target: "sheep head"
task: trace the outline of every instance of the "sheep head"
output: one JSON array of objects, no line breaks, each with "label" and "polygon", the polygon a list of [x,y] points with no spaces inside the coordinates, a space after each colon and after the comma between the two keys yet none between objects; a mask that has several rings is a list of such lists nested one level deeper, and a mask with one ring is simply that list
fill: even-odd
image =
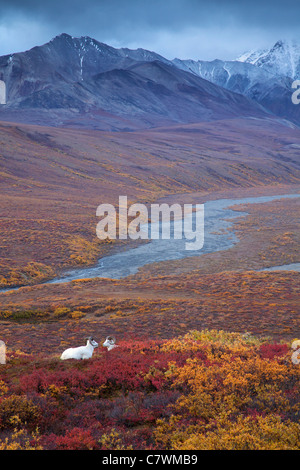
[{"label": "sheep head", "polygon": [[300,349],[300,340],[294,340],[291,345],[291,348],[294,350],[298,349],[299,347]]},{"label": "sheep head", "polygon": [[88,345],[88,343],[94,348],[98,347],[98,343],[94,340],[92,336],[87,337],[85,338],[87,342]]},{"label": "sheep head", "polygon": [[116,347],[116,340],[114,336],[107,336],[103,344],[103,346],[108,348],[108,350],[110,350],[115,347]]}]

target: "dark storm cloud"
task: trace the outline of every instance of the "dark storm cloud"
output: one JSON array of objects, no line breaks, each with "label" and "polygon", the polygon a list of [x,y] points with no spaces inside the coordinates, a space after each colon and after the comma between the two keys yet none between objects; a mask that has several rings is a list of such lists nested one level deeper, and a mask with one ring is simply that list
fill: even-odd
[{"label": "dark storm cloud", "polygon": [[[270,1],[262,0],[244,1],[231,0],[227,1],[215,0],[207,2],[199,0],[127,0],[54,0],[50,1],[32,0],[0,0],[0,54],[21,50],[47,41],[57,34],[66,32],[74,36],[88,35],[116,46],[143,47],[155,50],[171,58],[177,56],[195,58],[209,58],[234,55],[238,52],[242,52],[247,48],[272,45],[272,41],[288,36],[299,37],[300,0]],[[12,46],[14,50],[4,50]]]}]

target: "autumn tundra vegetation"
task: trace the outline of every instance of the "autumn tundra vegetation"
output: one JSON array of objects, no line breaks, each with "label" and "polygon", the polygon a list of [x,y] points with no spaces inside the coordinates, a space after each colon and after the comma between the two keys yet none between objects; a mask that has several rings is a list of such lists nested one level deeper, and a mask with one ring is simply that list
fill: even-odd
[{"label": "autumn tundra vegetation", "polygon": [[291,362],[290,342],[271,342],[265,338],[258,338],[249,333],[239,333],[205,329],[200,331],[192,330],[183,335],[167,340],[120,341],[119,347],[109,351],[98,347],[91,359],[60,361],[58,356],[42,354],[38,357],[18,351],[8,353],[8,363],[1,367],[0,396],[0,449],[78,449],[127,450],[146,449],[157,450],[166,449],[188,450],[223,449],[243,450],[282,449],[299,450],[300,444],[299,414],[300,410],[300,368]]}]

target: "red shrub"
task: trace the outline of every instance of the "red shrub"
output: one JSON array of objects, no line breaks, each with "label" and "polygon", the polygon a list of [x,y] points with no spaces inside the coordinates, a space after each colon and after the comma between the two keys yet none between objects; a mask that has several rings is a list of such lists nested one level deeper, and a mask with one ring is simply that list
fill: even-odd
[{"label": "red shrub", "polygon": [[88,430],[80,428],[75,428],[66,432],[65,436],[57,436],[53,434],[46,437],[44,436],[42,440],[43,445],[45,449],[49,449],[51,450],[55,449],[60,450],[93,450],[97,448],[97,444],[95,440],[91,435],[91,432]]},{"label": "red shrub", "polygon": [[260,356],[265,359],[272,359],[276,356],[281,357],[286,355],[289,350],[289,348],[287,344],[286,344],[267,343],[269,344],[262,344],[260,347]]}]

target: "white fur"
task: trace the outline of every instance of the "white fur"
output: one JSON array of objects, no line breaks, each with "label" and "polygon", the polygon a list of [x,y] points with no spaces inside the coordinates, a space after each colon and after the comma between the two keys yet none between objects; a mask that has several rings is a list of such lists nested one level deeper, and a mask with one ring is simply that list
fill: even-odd
[{"label": "white fur", "polygon": [[300,349],[299,349],[295,351],[294,351],[291,357],[291,359],[294,365],[295,364],[300,364]]},{"label": "white fur", "polygon": [[87,342],[86,346],[82,346],[74,348],[69,348],[65,350],[62,354],[60,358],[62,360],[71,359],[75,359],[79,360],[84,359],[88,359],[92,357],[94,350],[94,348],[98,347],[98,342],[94,341],[92,337],[87,338]]},{"label": "white fur", "polygon": [[6,347],[5,343],[1,340],[0,341],[0,364],[6,364]]}]

